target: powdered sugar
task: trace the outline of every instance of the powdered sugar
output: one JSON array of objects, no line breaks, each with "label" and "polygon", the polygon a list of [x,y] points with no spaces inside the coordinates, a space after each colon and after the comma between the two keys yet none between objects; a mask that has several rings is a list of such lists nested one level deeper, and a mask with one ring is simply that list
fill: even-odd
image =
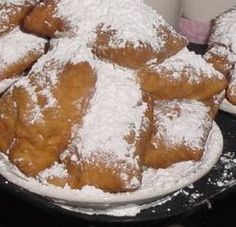
[{"label": "powdered sugar", "polygon": [[11,19],[12,16],[16,15],[21,12],[21,8],[27,4],[33,4],[38,1],[36,0],[0,0],[0,4],[2,4],[0,11],[0,16],[1,20],[0,27],[0,32],[5,32],[9,27],[9,23]]},{"label": "powdered sugar", "polygon": [[[72,210],[75,212],[90,214],[102,214],[118,216],[133,216],[142,211],[140,210],[164,204],[172,199],[172,197],[157,200],[158,198],[192,183],[209,171],[218,160],[222,150],[223,142],[219,129],[214,125],[213,129],[209,135],[209,139],[205,146],[206,151],[203,158],[200,162],[194,162],[190,161],[176,164],[166,169],[158,169],[160,170],[148,169],[143,172],[143,183],[139,190],[131,193],[119,193],[115,194],[105,193],[102,191],[93,187],[87,186],[80,190],[73,190],[67,187],[63,188],[59,188],[54,186],[46,186],[41,184],[37,181],[35,179],[27,178],[18,171],[15,166],[9,163],[6,157],[0,154],[0,173],[12,182],[33,192],[49,197],[54,198],[56,204],[61,205],[63,208]],[[181,190],[173,195],[174,197],[183,192]],[[148,200],[149,204],[145,204]]]},{"label": "powdered sugar", "polygon": [[[29,73],[26,77],[15,84],[14,86],[23,87],[27,92],[31,98],[34,106],[29,114],[27,118],[29,123],[32,124],[39,121],[42,121],[43,117],[43,112],[47,109],[56,107],[58,103],[52,92],[58,82],[58,77],[63,68],[67,63],[71,62],[76,63],[85,61],[92,62],[93,58],[88,49],[86,49],[80,45],[79,38],[62,38],[64,39],[51,40],[52,48],[47,54],[42,56],[33,66]],[[40,95],[46,98],[46,104],[42,107],[39,106],[38,99]]]},{"label": "powdered sugar", "polygon": [[[79,155],[82,160],[92,160],[93,155],[96,160],[100,158],[108,165],[116,165],[117,162],[121,166],[120,160],[124,160],[128,163],[138,167],[137,158],[135,155],[135,142],[140,138],[140,130],[145,126],[144,121],[145,113],[147,106],[142,100],[142,94],[139,86],[136,80],[134,71],[125,69],[111,64],[100,62],[101,63],[96,65],[97,77],[98,77],[94,96],[91,101],[90,108],[84,118],[82,127],[77,129],[72,144],[76,145],[78,152],[82,151]],[[134,143],[130,143],[124,138],[130,134],[134,135],[135,139]],[[126,176],[120,176],[125,180]],[[133,182],[136,186],[135,180],[134,178]],[[126,168],[124,164],[124,169]]]},{"label": "powdered sugar", "polygon": [[[202,103],[197,101],[188,100],[184,101],[174,100],[172,101],[159,101],[155,102],[154,109],[155,126],[157,132],[155,136],[159,141],[165,138],[166,145],[171,148],[174,146],[183,145],[188,147],[192,149],[198,149],[203,150],[205,142],[204,138],[207,138],[207,132],[211,129],[212,123],[211,118],[208,113],[210,109]],[[157,146],[154,141],[154,146]]]},{"label": "powdered sugar", "polygon": [[236,177],[233,172],[233,168],[235,168],[236,164],[236,157],[234,153],[230,152],[226,153],[220,158],[220,160],[221,164],[224,165],[225,169],[224,168],[223,174],[220,178],[215,181],[211,181],[211,183],[216,185],[219,187],[224,187],[236,184]]},{"label": "powdered sugar", "polygon": [[210,58],[212,54],[218,56],[226,58],[230,63],[232,63],[236,61],[236,55],[233,54],[230,50],[230,49],[224,46],[220,45],[217,45],[215,46],[208,51],[204,56],[204,57],[206,60]]},{"label": "powdered sugar", "polygon": [[5,68],[13,64],[18,62],[27,56],[28,54],[36,51],[38,53],[43,53],[44,51],[44,47],[47,40],[44,39],[31,34],[25,33],[21,31],[19,27],[16,27],[14,30],[0,37],[0,70]]},{"label": "powdered sugar", "polygon": [[236,96],[236,67],[235,69],[236,64],[235,63],[234,68],[230,73],[230,77],[229,86],[228,88],[230,91],[231,96]]},{"label": "powdered sugar", "polygon": [[217,18],[216,18],[214,26],[212,35],[210,36],[209,43],[211,45],[215,43],[217,43],[225,45],[230,48],[233,53],[236,53],[236,7],[233,7],[228,11]]},{"label": "powdered sugar", "polygon": [[5,79],[0,82],[0,94],[3,92],[18,80],[20,78],[14,77],[16,78]]},{"label": "powdered sugar", "polygon": [[220,73],[214,69],[214,67],[206,62],[201,56],[187,50],[187,48],[185,48],[182,50],[174,56],[171,57],[167,59],[162,63],[158,65],[157,64],[153,64],[154,62],[153,61],[149,62],[150,66],[150,68],[157,72],[161,74],[164,69],[164,72],[172,72],[164,76],[172,77],[171,78],[171,79],[176,80],[181,80],[183,72],[188,76],[187,81],[187,82],[192,83],[198,83],[199,80],[201,80],[201,77],[212,78],[224,79],[224,76]]},{"label": "powdered sugar", "polygon": [[52,179],[54,177],[66,178],[68,177],[68,173],[64,165],[65,164],[61,164],[57,162],[55,162],[52,166],[52,167],[43,171],[38,174],[37,179],[41,182],[45,184],[46,184],[46,183],[48,179]]},{"label": "powdered sugar", "polygon": [[224,99],[220,106],[220,109],[226,112],[230,113],[234,115],[236,115],[236,106],[232,104],[226,99]]},{"label": "powdered sugar", "polygon": [[114,39],[110,40],[110,46],[119,46],[124,47],[127,41],[132,42],[134,46],[138,46],[142,43],[151,45],[154,50],[159,50],[164,45],[164,41],[160,34],[158,34],[157,29],[161,27],[166,27],[173,32],[175,31],[166,23],[162,17],[156,14],[157,13],[140,0],[124,0],[120,1],[100,0],[83,0],[79,1],[75,0],[60,0],[57,6],[57,11],[56,16],[60,18],[64,18],[70,25],[75,33],[84,41],[90,43],[96,38],[95,30],[96,32],[97,27],[103,25],[102,30],[106,31],[110,29],[116,31]]},{"label": "powdered sugar", "polygon": [[34,3],[40,0],[0,0],[0,4],[6,3],[7,4],[8,3],[18,5],[24,5],[27,1],[27,3],[31,2]]}]

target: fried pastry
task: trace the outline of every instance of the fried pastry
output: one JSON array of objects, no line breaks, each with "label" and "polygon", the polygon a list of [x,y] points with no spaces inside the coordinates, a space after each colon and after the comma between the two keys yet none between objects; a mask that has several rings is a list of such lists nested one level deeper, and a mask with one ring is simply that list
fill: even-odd
[{"label": "fried pastry", "polygon": [[207,62],[212,64],[216,70],[217,70],[227,77],[228,77],[229,73],[232,68],[233,63],[236,59],[236,56],[233,55],[229,49],[229,48],[223,45],[220,45],[218,44],[214,46],[208,49],[208,50],[204,56],[204,58]]},{"label": "fried pastry", "polygon": [[204,101],[205,104],[210,107],[211,111],[210,112],[213,119],[214,119],[217,114],[219,110],[219,108],[221,104],[225,98],[225,91],[222,92],[212,97],[211,99]]},{"label": "fried pastry", "polygon": [[64,187],[67,185],[68,185],[73,189],[74,189],[73,187],[74,185],[73,180],[70,176],[67,169],[66,165],[63,163],[55,162],[51,167],[46,169],[38,174],[36,177],[36,179],[37,179],[44,184],[48,184],[53,185],[59,187]]},{"label": "fried pastry", "polygon": [[72,141],[67,150],[61,157],[61,161],[65,166],[68,174],[66,178],[54,177],[46,181],[60,186],[63,182],[68,184],[72,188],[81,188],[86,185],[94,186],[105,191],[114,192],[132,191],[138,188],[141,182],[141,168],[138,154],[143,150],[149,135],[149,128],[150,122],[149,118],[151,110],[143,97],[136,80],[135,73],[131,70],[120,68],[114,68],[112,64],[101,63],[97,66],[97,73],[98,79],[94,96],[91,101],[90,108],[84,118],[82,125],[75,129]]},{"label": "fried pastry", "polygon": [[34,7],[34,8],[24,20],[24,26],[27,30],[38,34],[43,35],[50,37],[54,36],[56,32],[61,32],[65,30],[66,30],[66,23],[60,18],[56,16],[56,7],[59,0],[45,0],[38,4]]},{"label": "fried pastry", "polygon": [[212,47],[207,53],[206,56],[207,61],[213,64],[216,69],[224,73],[227,77],[229,84],[226,90],[226,98],[234,105],[236,104],[235,89],[235,69],[234,69],[236,61],[236,39],[235,41],[236,34],[235,30],[236,26],[236,7],[232,7],[231,9],[223,13],[215,18],[211,34],[209,38],[209,46]]},{"label": "fried pastry", "polygon": [[22,32],[18,26],[15,29],[8,33],[0,37],[0,81],[2,81],[6,79],[15,78],[23,73],[27,69],[33,65],[39,57],[45,53],[45,47],[47,40],[33,35]]},{"label": "fried pastry", "polygon": [[[156,58],[159,63],[166,58],[175,54],[187,44],[186,39],[173,30],[174,29],[166,23],[162,17],[158,15],[150,8],[143,3],[143,1],[137,0],[133,1],[127,0],[113,2],[106,0],[100,1],[98,5],[97,0],[90,0],[89,2],[85,0],[80,1],[74,0],[50,0],[38,5],[25,20],[25,27],[31,31],[50,36],[66,34],[64,33],[69,31],[71,36],[76,34],[88,43],[93,46],[93,53],[102,59],[108,60],[121,66],[135,69],[142,67],[148,60]],[[129,15],[133,15],[131,18]]]},{"label": "fried pastry", "polygon": [[172,57],[167,59],[161,64],[157,64],[155,61],[150,63],[138,73],[138,78],[140,79],[141,87],[146,91],[151,93],[154,99],[185,99],[206,100],[225,89],[227,82],[225,78],[222,74],[217,71],[200,56],[188,51],[187,49],[182,49],[179,53]]},{"label": "fried pastry", "polygon": [[14,28],[18,25],[20,25],[22,22],[27,13],[31,10],[34,5],[36,1],[30,0],[2,0],[0,3],[0,35],[4,33],[8,32]]},{"label": "fried pastry", "polygon": [[[154,23],[151,31],[143,32],[144,35],[143,39],[137,40],[128,39],[124,41],[125,37],[122,37],[123,31],[119,31],[114,28],[114,29],[110,26],[106,27],[102,25],[97,28],[97,38],[93,49],[93,53],[100,58],[109,61],[113,62],[121,66],[126,67],[133,69],[139,69],[145,65],[149,60],[154,59],[160,64],[165,59],[175,54],[184,47],[187,43],[185,39],[179,35],[171,28],[165,25],[165,23],[162,18],[153,18],[153,20],[158,22]],[[155,44],[159,43],[159,46],[154,46],[151,40],[147,40],[152,37],[156,35],[156,40],[160,39],[160,42],[154,41]],[[133,25],[134,27],[135,16],[131,22],[130,20],[130,29],[127,24],[127,30],[132,29]],[[151,33],[151,37],[144,37],[147,33]]]},{"label": "fried pastry", "polygon": [[10,159],[22,172],[28,176],[35,176],[41,171],[51,166],[54,162],[58,160],[60,155],[68,145],[71,133],[71,129],[74,124],[80,124],[93,91],[96,81],[96,75],[89,63],[81,58],[78,49],[69,51],[74,51],[78,56],[76,61],[70,63],[71,54],[65,57],[59,54],[73,41],[59,41],[47,55],[43,56],[33,67],[28,76],[20,80],[2,97],[0,102],[1,110],[0,128],[3,132],[0,136],[0,150],[8,154]]},{"label": "fried pastry", "polygon": [[[189,52],[186,48],[187,40],[172,29],[167,23],[141,0],[124,0],[120,1],[100,0],[45,0],[40,2],[24,20],[24,25],[27,30],[51,38],[48,45],[47,53],[38,52],[46,44],[44,39],[21,32],[18,26],[0,38],[8,50],[2,51],[4,71],[2,70],[2,81],[16,78],[16,74],[33,65],[25,74],[0,96],[0,149],[19,170],[27,176],[33,177],[43,184],[82,190],[84,186],[92,186],[107,192],[130,192],[138,189],[142,182],[142,172],[146,167],[163,168],[180,161],[201,159],[216,110],[220,101],[217,94],[226,88],[226,78],[204,61],[201,57]],[[31,42],[27,39],[18,41],[18,34],[43,40],[41,44],[35,41]],[[17,44],[12,57],[10,50],[12,39]],[[205,100],[201,102],[191,99]],[[35,58],[34,53],[38,54]]]},{"label": "fried pastry", "polygon": [[229,10],[221,14],[217,17],[214,19],[211,33],[208,42],[209,46],[220,45],[222,45],[228,48],[231,52],[236,53],[235,30],[236,32],[236,6],[234,7],[233,7]]},{"label": "fried pastry", "polygon": [[203,154],[205,147],[205,143],[208,137],[209,132],[212,126],[212,119],[209,113],[209,108],[201,102],[190,100],[173,100],[171,101],[166,100],[162,101],[155,101],[154,106],[154,116],[153,129],[150,142],[148,144],[143,157],[144,164],[150,167],[157,168],[165,168],[177,162],[191,160],[200,160]]},{"label": "fried pastry", "polygon": [[230,77],[229,84],[226,91],[228,100],[230,100],[228,101],[234,105],[236,105],[236,67],[235,69],[236,65],[235,63],[234,68],[230,73]]}]

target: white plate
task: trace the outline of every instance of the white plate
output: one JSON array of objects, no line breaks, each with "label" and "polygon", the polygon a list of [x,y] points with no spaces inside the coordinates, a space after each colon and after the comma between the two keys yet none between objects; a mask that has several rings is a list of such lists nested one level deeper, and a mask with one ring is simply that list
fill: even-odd
[{"label": "white plate", "polygon": [[208,173],[218,160],[222,152],[223,146],[223,138],[220,130],[214,122],[213,128],[210,133],[206,146],[205,154],[202,160],[197,162],[188,161],[176,164],[166,169],[161,169],[157,170],[151,169],[146,170],[143,175],[143,183],[139,190],[129,193],[120,193],[116,194],[106,193],[92,187],[86,187],[81,190],[72,190],[68,188],[64,188],[64,189],[52,186],[43,185],[34,179],[27,178],[17,170],[18,169],[9,162],[6,156],[0,153],[0,174],[6,178],[9,181],[29,191],[51,199],[57,204],[73,208],[79,208],[104,210],[108,208],[113,208],[123,206],[128,206],[134,204],[141,205],[153,202],[167,195],[193,183],[207,173]]},{"label": "white plate", "polygon": [[225,99],[224,100],[220,106],[220,110],[233,114],[236,114],[236,105],[233,105]]}]

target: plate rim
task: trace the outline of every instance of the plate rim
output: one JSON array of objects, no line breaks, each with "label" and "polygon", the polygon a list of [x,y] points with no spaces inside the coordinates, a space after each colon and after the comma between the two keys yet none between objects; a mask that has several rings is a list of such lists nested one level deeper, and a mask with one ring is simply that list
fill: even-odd
[{"label": "plate rim", "polygon": [[[30,188],[25,185],[27,178],[22,175],[21,182],[19,185],[19,178],[15,179],[10,173],[6,171],[0,166],[0,174],[6,179],[12,183],[30,192],[47,198],[53,200],[56,204],[74,203],[83,207],[90,207],[95,205],[101,205],[105,207],[112,205],[116,206],[124,203],[126,204],[135,204],[139,203],[144,200],[146,201],[150,200],[151,201],[155,201],[172,193],[193,183],[201,178],[209,172],[213,167],[219,159],[222,153],[223,149],[223,136],[220,129],[214,121],[212,132],[209,135],[216,134],[212,136],[217,136],[218,143],[219,143],[217,152],[215,152],[214,160],[212,161],[211,165],[193,179],[186,183],[168,191],[161,195],[158,195],[154,192],[149,192],[149,195],[141,198],[138,198],[131,193],[120,193],[117,197],[117,194],[111,198],[105,198],[107,197],[100,198],[100,197],[96,200],[88,198],[84,198],[78,197],[74,200],[67,198],[62,195],[55,197],[55,195],[52,195],[50,188],[53,188],[50,186],[45,186],[38,183],[41,187],[45,188],[46,193],[39,193],[39,190],[35,191],[34,189]],[[61,193],[63,189],[59,189],[60,193]],[[2,161],[1,156],[0,157],[0,161]]]},{"label": "plate rim", "polygon": [[220,110],[221,110],[228,113],[235,115],[236,115],[236,105],[231,104],[227,99],[224,99],[220,106]]}]

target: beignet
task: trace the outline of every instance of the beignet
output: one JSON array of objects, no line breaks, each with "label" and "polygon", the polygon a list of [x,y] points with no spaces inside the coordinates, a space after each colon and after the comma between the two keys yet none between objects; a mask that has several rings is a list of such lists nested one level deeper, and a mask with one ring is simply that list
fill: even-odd
[{"label": "beignet", "polygon": [[208,137],[209,132],[212,126],[212,119],[209,113],[210,109],[201,102],[190,100],[165,100],[161,101],[155,101],[154,105],[153,128],[150,140],[148,144],[143,157],[143,161],[146,166],[157,168],[165,168],[173,164],[181,161],[194,160],[196,161],[201,159],[205,148],[205,143]]},{"label": "beignet", "polygon": [[[115,192],[132,191],[138,188],[141,183],[141,167],[139,163],[139,152],[143,150],[149,135],[150,121],[148,117],[151,111],[148,103],[144,100],[143,95],[136,80],[136,76],[134,71],[118,67],[114,68],[112,64],[101,63],[95,66],[98,79],[94,96],[91,101],[89,109],[83,120],[82,125],[75,127],[71,142],[61,161],[65,164],[68,173],[68,177],[65,182],[69,184],[72,188],[81,188],[86,185],[94,186],[105,191]],[[55,177],[53,181],[49,179],[49,183],[58,184],[62,179]]]},{"label": "beignet", "polygon": [[47,0],[35,7],[35,8],[25,20],[25,27],[31,31],[41,34],[51,36],[59,35],[60,36],[68,35],[81,37],[81,40],[86,39],[86,42],[93,47],[93,53],[100,58],[117,64],[121,66],[135,69],[142,67],[145,63],[151,59],[156,58],[158,62],[162,62],[166,58],[173,55],[188,44],[186,39],[180,35],[158,15],[149,7],[140,0],[109,1],[105,0],[101,1],[92,0],[88,1],[84,0],[79,1],[75,0]]},{"label": "beignet", "polygon": [[0,126],[2,132],[0,135],[0,150],[8,154],[10,159],[22,172],[28,176],[35,176],[41,171],[51,166],[54,162],[59,160],[59,156],[67,148],[71,135],[71,129],[73,125],[81,122],[93,92],[96,81],[96,75],[89,63],[85,60],[85,56],[81,56],[77,49],[69,51],[75,51],[76,61],[70,63],[70,55],[64,57],[61,53],[64,49],[66,44],[70,44],[72,40],[65,41],[63,40],[56,45],[34,65],[28,75],[17,82],[0,100],[1,111]]},{"label": "beignet", "polygon": [[138,73],[142,89],[146,91],[151,93],[154,99],[186,99],[205,100],[210,98],[216,94],[224,90],[227,85],[227,81],[223,75],[217,71],[201,57],[201,56],[187,50],[188,49],[183,49],[178,53],[174,56],[167,59],[162,63],[158,65],[155,61],[150,63]]},{"label": "beignet", "polygon": [[217,70],[226,76],[227,79],[228,77],[228,75],[232,67],[233,62],[236,60],[235,56],[232,54],[228,47],[222,45],[218,45],[218,44],[208,49],[208,50],[204,56],[204,58],[207,62],[212,64],[215,68]]},{"label": "beignet", "polygon": [[226,97],[231,104],[236,105],[235,89],[236,79],[234,75],[236,70],[234,69],[236,61],[236,38],[235,40],[236,34],[236,5],[230,9],[228,11],[224,12],[214,19],[212,30],[210,35],[208,44],[211,48],[206,54],[206,58],[208,62],[213,63],[214,67],[218,70],[224,73],[227,77],[229,83],[226,90]]},{"label": "beignet", "polygon": [[[15,60],[1,65],[7,68],[2,75],[3,80],[15,78],[17,73],[27,69],[22,77],[0,96],[0,149],[19,170],[27,176],[33,177],[42,184],[82,190],[87,185],[109,192],[129,192],[141,188],[143,172],[147,167],[164,168],[181,161],[201,159],[216,110],[221,100],[217,94],[226,88],[226,78],[215,70],[200,57],[186,50],[187,41],[165,22],[165,20],[141,0],[124,0],[120,1],[102,0],[45,0],[39,2],[24,20],[24,25],[20,24],[20,28],[51,38],[49,42],[47,52],[36,61],[41,54],[34,58],[31,54],[36,53],[45,43],[44,39],[20,31],[18,26],[0,38],[8,49],[8,43],[15,39],[16,47],[27,46],[19,58],[17,47],[14,53]],[[44,41],[34,48],[37,42],[30,43],[27,36]],[[8,52],[1,52],[0,56],[6,54],[6,58],[10,56]],[[26,38],[17,39],[19,34]],[[25,58],[29,61],[26,68]],[[190,99],[205,100],[201,102]]]}]

